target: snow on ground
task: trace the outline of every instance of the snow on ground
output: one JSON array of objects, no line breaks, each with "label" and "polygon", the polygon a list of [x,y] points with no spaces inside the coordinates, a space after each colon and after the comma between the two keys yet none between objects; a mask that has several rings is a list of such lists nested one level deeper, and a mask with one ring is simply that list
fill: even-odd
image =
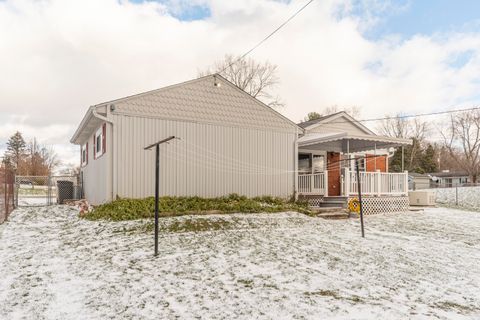
[{"label": "snow on ground", "polygon": [[444,188],[432,189],[436,194],[436,199],[437,203],[444,205],[451,206],[456,206],[467,209],[472,210],[480,210],[480,186],[476,186],[472,187],[458,187],[458,191],[456,188]]},{"label": "snow on ground", "polygon": [[169,228],[173,230],[182,224],[208,222],[223,228],[215,231],[191,232],[162,232],[160,238],[160,256],[152,257],[153,236],[143,231],[146,221],[122,222],[93,222],[79,219],[75,210],[62,206],[18,209],[0,229],[0,319],[34,318],[45,319],[193,319],[331,319],[478,319],[480,315],[480,213],[438,208],[412,213],[366,217],[366,239],[360,238],[359,221],[354,219],[333,221],[307,217],[297,213],[204,216],[168,218],[161,219],[162,229]]}]

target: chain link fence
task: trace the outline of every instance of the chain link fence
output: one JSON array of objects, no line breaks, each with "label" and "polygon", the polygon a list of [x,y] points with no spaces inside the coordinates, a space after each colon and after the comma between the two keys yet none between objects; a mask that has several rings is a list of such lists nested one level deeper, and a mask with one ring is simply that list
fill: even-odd
[{"label": "chain link fence", "polygon": [[457,184],[453,186],[445,186],[432,183],[427,187],[423,186],[422,188],[416,190],[429,190],[435,193],[436,199],[436,203],[440,205],[457,208],[467,209],[469,210],[480,211],[480,184],[469,183],[461,184]]},{"label": "chain link fence", "polygon": [[15,198],[17,206],[47,206],[57,204],[63,204],[65,200],[80,199],[82,198],[82,188],[78,176],[15,176],[15,191],[16,196]]},{"label": "chain link fence", "polygon": [[0,168],[0,224],[4,222],[8,218],[9,214],[13,211],[14,207],[14,175],[11,171],[4,168]]}]

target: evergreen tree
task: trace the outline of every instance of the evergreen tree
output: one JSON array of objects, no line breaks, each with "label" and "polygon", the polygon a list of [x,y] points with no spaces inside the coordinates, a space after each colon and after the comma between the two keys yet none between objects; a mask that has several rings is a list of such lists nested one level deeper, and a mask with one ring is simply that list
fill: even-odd
[{"label": "evergreen tree", "polygon": [[309,112],[307,116],[304,119],[305,123],[307,121],[315,120],[318,119],[322,117],[322,115],[317,112]]},{"label": "evergreen tree", "polygon": [[[404,147],[404,169],[410,172],[414,172],[422,174],[437,171],[437,164],[435,160],[436,153],[434,147],[429,143],[426,148],[423,145],[420,141],[414,138],[413,140],[413,144],[408,146]],[[394,154],[390,161],[390,171],[395,172],[402,172],[402,153],[401,148],[398,148]]]},{"label": "evergreen tree", "polygon": [[424,170],[426,172],[436,172],[437,170],[436,153],[435,148],[430,144],[429,143],[426,149],[425,149],[421,158],[421,166]]},{"label": "evergreen tree", "polygon": [[5,153],[5,162],[10,164],[15,169],[19,168],[20,163],[23,161],[26,155],[26,144],[24,139],[21,133],[17,131],[15,134],[10,137],[7,143],[7,149]]}]

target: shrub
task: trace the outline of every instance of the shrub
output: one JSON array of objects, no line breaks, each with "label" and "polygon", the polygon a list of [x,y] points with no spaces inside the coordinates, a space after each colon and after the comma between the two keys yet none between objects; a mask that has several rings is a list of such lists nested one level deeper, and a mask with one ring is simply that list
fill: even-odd
[{"label": "shrub", "polygon": [[[234,213],[258,213],[263,212],[270,213],[288,211],[295,211],[308,214],[310,213],[307,203],[295,202],[290,202],[280,198],[268,196],[249,198],[235,194],[232,194],[224,197],[212,198],[188,197],[161,197],[159,201],[159,215],[163,217],[168,216],[176,216],[190,214]],[[84,217],[90,220],[100,220],[98,219],[118,221],[151,218],[154,216],[155,201],[154,197],[149,197],[144,199],[125,199],[121,198],[109,203],[98,206],[92,212]]]}]

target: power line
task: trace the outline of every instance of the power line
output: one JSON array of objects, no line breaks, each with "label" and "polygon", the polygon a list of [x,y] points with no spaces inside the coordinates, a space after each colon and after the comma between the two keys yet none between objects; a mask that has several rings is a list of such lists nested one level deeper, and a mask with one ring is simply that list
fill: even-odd
[{"label": "power line", "polygon": [[273,31],[264,38],[253,47],[238,58],[233,61],[225,67],[220,71],[215,73],[220,74],[244,58],[260,46],[276,33],[281,29],[293,19],[307,7],[307,6],[311,4],[314,0],[310,0],[304,5],[285,21],[280,25]]},{"label": "power line", "polygon": [[379,118],[375,118],[356,120],[339,121],[327,122],[330,124],[351,123],[352,122],[358,123],[367,122],[379,121],[383,120],[396,119],[402,119],[415,118],[419,117],[428,116],[448,114],[462,112],[480,110],[480,107],[471,107],[473,108],[458,109],[435,112],[408,115],[388,116]]}]

